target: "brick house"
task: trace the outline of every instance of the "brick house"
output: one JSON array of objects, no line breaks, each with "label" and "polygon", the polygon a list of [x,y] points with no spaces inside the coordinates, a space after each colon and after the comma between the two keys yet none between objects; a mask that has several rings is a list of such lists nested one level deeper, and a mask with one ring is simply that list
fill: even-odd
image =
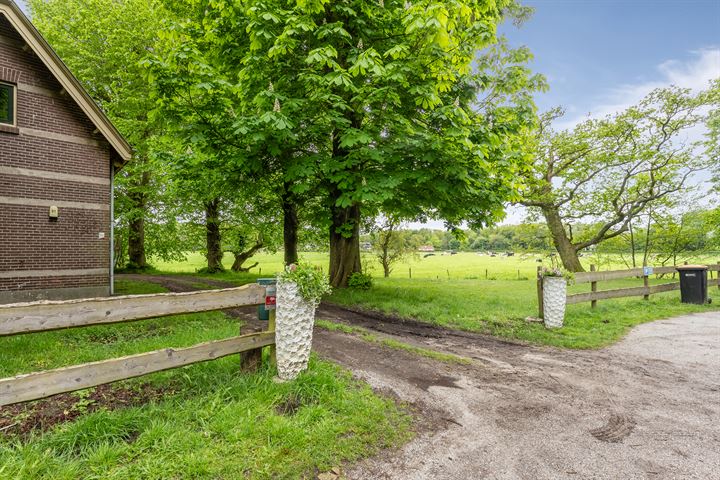
[{"label": "brick house", "polygon": [[12,0],[0,0],[0,303],[47,299],[61,299],[108,295],[112,293],[112,262],[113,175],[132,156],[130,147],[64,64]]}]

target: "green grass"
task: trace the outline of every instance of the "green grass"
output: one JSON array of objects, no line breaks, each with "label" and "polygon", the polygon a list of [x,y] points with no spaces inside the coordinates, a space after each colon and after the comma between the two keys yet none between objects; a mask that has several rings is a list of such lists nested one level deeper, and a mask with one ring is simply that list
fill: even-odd
[{"label": "green grass", "polygon": [[[391,401],[375,395],[368,386],[352,379],[350,374],[327,362],[312,358],[309,369],[297,381],[280,384],[273,382],[274,371],[266,367],[254,374],[238,374],[238,356],[226,358],[125,381],[122,385],[131,387],[145,383],[172,391],[159,401],[135,407],[96,411],[42,433],[35,433],[25,438],[0,436],[0,479],[62,479],[309,478],[320,472],[404,441],[409,437],[410,420],[407,414]],[[143,321],[125,325],[116,325],[0,338],[0,377],[168,347],[179,347],[238,334],[238,321],[217,312]],[[159,292],[162,288],[147,282],[117,282],[117,292],[126,294]],[[293,413],[282,413],[277,407],[288,401],[299,406]]]},{"label": "green grass", "polygon": [[[335,291],[328,300],[339,304],[381,311],[442,326],[542,344],[576,349],[597,348],[611,344],[626,334],[633,325],[677,315],[718,309],[718,302],[703,306],[680,304],[678,291],[651,296],[648,302],[639,297],[599,301],[597,309],[591,309],[589,304],[568,305],[564,328],[550,331],[541,324],[525,322],[527,316],[537,316],[537,297],[535,281],[436,280],[422,279],[376,279],[373,287],[369,290],[344,289]],[[601,283],[600,289],[642,285],[637,279]],[[571,292],[589,291],[589,284],[571,286]]]},{"label": "green grass", "polygon": [[[635,325],[671,316],[720,308],[720,294],[716,288],[711,289],[711,296],[715,296],[715,303],[709,306],[682,305],[677,291],[654,295],[646,302],[639,297],[599,301],[597,309],[591,309],[589,303],[568,306],[565,327],[558,330],[547,330],[541,324],[525,322],[525,317],[538,316],[535,278],[537,266],[548,263],[548,258],[538,254],[518,254],[512,257],[493,257],[464,252],[456,255],[436,254],[430,258],[417,255],[398,265],[389,279],[379,278],[381,270],[370,253],[363,254],[363,266],[375,276],[375,286],[368,291],[350,289],[338,290],[327,300],[341,304],[376,310],[443,326],[536,343],[571,348],[596,348],[608,345],[620,339]],[[203,257],[198,254],[190,254],[186,263],[158,264],[158,269],[186,275],[203,266]],[[619,255],[594,255],[581,258],[587,269],[592,262],[602,270],[626,268]],[[281,254],[261,254],[252,259],[259,262],[263,277],[282,268]],[[599,290],[642,286],[641,280],[632,278],[597,284]],[[250,274],[221,273],[214,276],[241,284],[254,281],[258,272]],[[327,270],[327,253],[302,253],[301,257]],[[715,256],[690,259],[691,263],[715,263],[719,260]],[[569,287],[570,293],[588,292],[589,283]],[[651,285],[674,280],[669,279],[651,279]],[[231,259],[228,254],[224,260],[228,267]]]},{"label": "green grass", "polygon": [[[464,251],[453,256],[439,252],[432,256],[414,255],[395,266],[390,278],[407,279],[412,275],[413,280],[421,278],[439,280],[447,279],[504,280],[534,279],[538,265],[549,265],[549,258],[541,254],[523,254],[519,253],[512,257],[492,257]],[[252,281],[259,276],[272,276],[283,269],[282,253],[260,253],[252,257],[252,262],[260,263],[251,273],[239,274],[229,272],[211,275],[214,278],[223,278],[234,281]],[[188,253],[186,262],[171,262],[153,261],[154,265],[158,271],[172,273],[193,273],[205,266],[205,259],[201,253]],[[594,255],[581,258],[584,266],[588,269],[590,264],[597,264],[601,270],[620,269],[627,268],[618,255]],[[372,253],[363,252],[362,261],[364,269],[377,277],[382,276],[382,269]],[[328,253],[306,252],[300,255],[302,259],[326,270],[328,266]],[[702,262],[717,263],[720,259],[716,256],[697,258],[690,262]],[[224,266],[229,270],[233,259],[231,254],[226,254],[223,259]],[[542,259],[543,263],[538,263],[537,259]]]},{"label": "green grass", "polygon": [[331,331],[337,331],[348,334],[356,335],[368,342],[380,344],[393,349],[406,351],[418,355],[447,363],[456,364],[468,364],[473,363],[471,359],[430,349],[415,346],[389,338],[381,338],[367,330],[361,327],[352,326],[336,322],[318,319],[315,323],[318,327]]}]

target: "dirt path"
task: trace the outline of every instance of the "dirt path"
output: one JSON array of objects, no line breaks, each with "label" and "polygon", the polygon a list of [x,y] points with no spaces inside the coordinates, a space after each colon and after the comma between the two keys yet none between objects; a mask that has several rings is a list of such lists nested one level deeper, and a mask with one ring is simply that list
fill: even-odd
[{"label": "dirt path", "polygon": [[[417,407],[421,422],[418,437],[404,447],[361,462],[347,473],[351,479],[720,479],[720,312],[698,314],[637,326],[626,339],[614,346],[600,351],[568,351],[515,344],[487,337],[325,305],[318,311],[319,318],[371,328],[378,335],[474,359],[471,365],[446,364],[367,342],[355,336],[321,330],[315,332],[314,348],[320,355],[344,365],[375,388]],[[206,280],[183,276],[184,285],[172,285],[176,277],[161,279],[170,290]],[[251,310],[236,309],[247,318],[254,316]]]}]

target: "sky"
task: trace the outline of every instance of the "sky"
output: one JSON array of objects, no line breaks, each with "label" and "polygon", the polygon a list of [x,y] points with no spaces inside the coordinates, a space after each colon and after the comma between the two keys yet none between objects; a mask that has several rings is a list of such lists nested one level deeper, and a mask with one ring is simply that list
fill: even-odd
[{"label": "sky", "polygon": [[[533,16],[519,28],[511,24],[503,25],[500,30],[513,46],[528,46],[534,55],[532,70],[545,75],[550,88],[548,92],[537,94],[535,100],[541,112],[557,106],[565,107],[566,115],[555,124],[555,128],[570,128],[589,116],[599,117],[621,111],[637,102],[655,88],[672,85],[696,89],[706,88],[710,79],[720,77],[720,0],[525,0],[524,4],[535,8]],[[520,223],[526,214],[522,208],[509,208],[504,223]],[[442,222],[434,222],[427,226],[442,228]]]},{"label": "sky", "polygon": [[673,84],[695,88],[706,86],[709,79],[720,76],[720,0],[526,0],[525,4],[536,9],[532,18],[518,29],[509,23],[500,29],[514,46],[527,45],[535,55],[533,69],[545,75],[550,86],[549,92],[537,96],[536,101],[541,111],[560,105],[566,108],[566,123],[560,126],[571,125],[591,113],[595,116],[614,112],[634,103],[655,87]]},{"label": "sky", "polygon": [[[535,8],[534,15],[519,28],[507,23],[500,30],[513,46],[527,45],[534,54],[533,70],[546,76],[550,90],[536,96],[536,102],[541,112],[556,106],[564,106],[567,115],[555,125],[558,129],[571,127],[588,116],[602,116],[620,111],[637,102],[654,88],[675,85],[697,89],[705,87],[710,79],[720,77],[720,0],[524,0],[524,4]],[[524,217],[522,210],[510,209],[505,223],[519,223]],[[442,222],[432,222],[426,226],[442,228]]]}]

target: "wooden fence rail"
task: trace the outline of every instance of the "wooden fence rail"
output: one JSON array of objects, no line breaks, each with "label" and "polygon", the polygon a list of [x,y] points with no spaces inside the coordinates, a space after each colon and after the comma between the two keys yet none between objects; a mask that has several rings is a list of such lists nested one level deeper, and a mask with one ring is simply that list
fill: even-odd
[{"label": "wooden fence rail", "polygon": [[[650,286],[649,279],[652,275],[658,276],[677,273],[677,268],[673,266],[665,267],[653,267],[651,275],[645,275],[644,268],[636,268],[623,270],[603,271],[596,271],[595,266],[591,264],[591,271],[576,273],[574,280],[575,284],[591,283],[591,292],[572,294],[567,295],[567,304],[574,304],[586,302],[591,302],[591,307],[595,308],[598,300],[638,296],[642,296],[647,299],[653,294],[681,289],[679,281]],[[644,286],[607,290],[597,290],[597,282],[616,280],[625,278],[642,278]],[[708,265],[708,287],[717,286],[720,290],[720,262],[715,265]],[[538,267],[538,280],[537,284],[538,292],[539,316],[543,317],[541,267]],[[711,277],[715,271],[715,278]]]},{"label": "wooden fence rail", "polygon": [[113,323],[125,322],[165,316],[225,309],[247,305],[257,305],[265,302],[265,287],[255,284],[240,287],[219,290],[143,295],[136,295],[63,301],[47,301],[13,304],[0,306],[0,336]]},{"label": "wooden fence rail", "polygon": [[[265,287],[253,284],[237,288],[195,292],[128,296],[67,301],[35,302],[0,306],[0,335],[13,335],[68,328],[132,321],[164,316],[199,312],[262,304],[265,299]],[[255,351],[275,343],[274,323],[271,322],[267,331],[207,342],[184,348],[170,348],[51,370],[19,375],[9,378],[0,379],[0,406],[44,398],[50,396],[96,386],[244,352]]]}]

